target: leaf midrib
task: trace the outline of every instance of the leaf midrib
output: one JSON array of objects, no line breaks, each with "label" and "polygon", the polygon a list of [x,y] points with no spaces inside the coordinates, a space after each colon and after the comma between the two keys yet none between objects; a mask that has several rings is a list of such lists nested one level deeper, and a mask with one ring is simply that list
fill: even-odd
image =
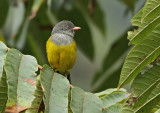
[{"label": "leaf midrib", "polygon": [[147,13],[144,17],[145,18],[142,18],[141,22],[152,12],[157,8],[160,6],[160,4],[158,4],[158,5]]},{"label": "leaf midrib", "polygon": [[143,92],[142,93],[139,97],[138,95],[137,101],[140,97],[142,97],[144,93],[145,93],[153,86],[158,82],[160,81],[160,79],[159,79],[156,81]]},{"label": "leaf midrib", "polygon": [[136,113],[137,112],[147,104],[158,96],[160,95],[160,93],[158,93],[158,94],[154,96],[154,97],[149,100],[139,108],[133,113]]},{"label": "leaf midrib", "polygon": [[19,81],[20,71],[23,58],[24,55],[22,55],[20,63],[18,68],[19,68],[18,72],[17,81],[17,94],[16,107],[16,113],[18,113],[18,110],[17,112],[18,109],[17,110],[18,101],[18,89],[19,83],[18,85]]},{"label": "leaf midrib", "polygon": [[83,103],[83,113],[86,113],[84,112],[85,110],[85,106],[84,106],[86,99],[86,92],[84,92],[84,96]]},{"label": "leaf midrib", "polygon": [[135,34],[132,38],[131,40],[130,38],[130,42],[132,42],[133,39],[137,36],[145,29],[155,21],[160,17],[160,15],[158,16],[148,24]]},{"label": "leaf midrib", "polygon": [[51,104],[52,106],[50,99],[51,101],[51,93],[54,80],[55,76],[55,73],[53,73],[53,75],[50,88],[49,97],[49,101],[48,104],[49,102],[48,108],[48,112]]},{"label": "leaf midrib", "polygon": [[156,52],[154,51],[157,51],[160,47],[159,45],[155,50],[148,55],[143,61],[142,59],[142,62],[135,67],[131,72],[132,73],[128,74],[128,76],[122,81],[124,82],[120,82],[122,83],[118,86],[121,86],[126,80],[138,67],[148,58],[154,53]]}]

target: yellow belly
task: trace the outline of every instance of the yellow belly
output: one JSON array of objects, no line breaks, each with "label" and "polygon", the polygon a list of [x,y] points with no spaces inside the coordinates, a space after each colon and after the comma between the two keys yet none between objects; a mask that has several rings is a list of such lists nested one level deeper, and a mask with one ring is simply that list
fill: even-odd
[{"label": "yellow belly", "polygon": [[47,54],[48,60],[52,68],[56,70],[57,71],[58,71],[62,74],[66,73],[67,72],[68,74],[74,65],[76,60],[76,44],[74,40],[71,44],[67,45],[57,45],[51,41],[51,37],[50,37],[47,42],[46,46],[47,50]]}]

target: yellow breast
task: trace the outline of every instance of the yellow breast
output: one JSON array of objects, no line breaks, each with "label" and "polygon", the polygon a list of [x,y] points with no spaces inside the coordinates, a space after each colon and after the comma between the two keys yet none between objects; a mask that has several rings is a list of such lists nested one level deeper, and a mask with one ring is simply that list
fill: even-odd
[{"label": "yellow breast", "polygon": [[67,45],[57,45],[51,41],[51,37],[50,37],[47,42],[46,46],[47,50],[47,54],[48,60],[51,66],[54,70],[58,71],[62,74],[64,74],[66,72],[70,72],[70,71],[74,65],[76,60],[76,44],[74,40],[71,44]]}]

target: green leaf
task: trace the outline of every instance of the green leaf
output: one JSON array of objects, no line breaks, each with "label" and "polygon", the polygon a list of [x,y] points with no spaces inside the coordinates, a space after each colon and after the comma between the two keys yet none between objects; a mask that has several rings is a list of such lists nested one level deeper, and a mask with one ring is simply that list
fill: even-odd
[{"label": "green leaf", "polygon": [[95,94],[98,96],[99,96],[102,102],[104,107],[107,108],[108,108],[108,107],[121,102],[125,100],[129,96],[126,92],[126,90],[122,88],[118,90],[119,89],[115,88],[113,89],[108,89],[98,93]]},{"label": "green leaf", "polygon": [[130,87],[134,89],[134,91],[132,93],[133,97],[131,97],[136,99],[131,99],[131,102],[128,103],[132,103],[132,105],[126,104],[125,107],[124,111],[132,111],[131,113],[135,112],[133,113],[150,113],[153,108],[160,102],[160,95],[159,91],[160,85],[160,66],[156,64],[154,64],[152,68],[148,70],[145,73],[138,76],[136,78],[133,82],[132,86]]},{"label": "green leaf", "polygon": [[118,92],[114,92],[105,96],[101,97],[101,101],[102,101],[104,107],[108,107],[117,103],[121,102],[126,99],[127,99],[128,95],[126,92],[120,92],[116,91]]},{"label": "green leaf", "polygon": [[3,32],[4,30],[4,34],[6,38],[8,43],[11,45],[15,44],[14,43],[14,39],[16,36],[18,32],[23,21],[25,10],[24,4],[22,0],[21,2],[20,0],[16,3],[18,4],[15,6],[11,4],[9,8],[9,9],[6,21],[4,25]]},{"label": "green leaf", "polygon": [[32,7],[32,11],[37,11],[40,7],[41,5],[44,1],[45,0],[34,0],[33,6]]},{"label": "green leaf", "polygon": [[106,108],[105,109],[103,112],[104,113],[123,113],[121,112],[122,110],[122,105],[120,104],[115,104],[113,105],[112,105]]},{"label": "green leaf", "polygon": [[135,113],[133,109],[133,108],[132,104],[130,104],[126,102],[123,106],[121,113]]},{"label": "green leaf", "polygon": [[6,45],[2,42],[0,40],[0,78],[2,76],[3,70],[4,61],[7,53],[7,49]]},{"label": "green leaf", "polygon": [[154,113],[160,113],[160,109],[159,109]]},{"label": "green leaf", "polygon": [[135,111],[138,113],[145,113],[143,112],[148,113],[146,112],[150,113],[148,112],[151,111],[160,101],[160,93],[159,93],[152,98],[146,102],[145,103],[144,105],[137,110]]},{"label": "green leaf", "polygon": [[22,30],[22,31],[17,42],[17,45],[16,45],[19,50],[22,50],[24,47],[26,41],[27,33],[30,21],[28,18],[27,18],[24,23]]},{"label": "green leaf", "polygon": [[0,28],[2,28],[2,27],[5,22],[8,10],[9,4],[7,0],[1,0],[0,3],[0,11],[1,9],[0,16],[1,19],[0,24]]},{"label": "green leaf", "polygon": [[135,46],[132,49],[128,55],[125,61],[121,72],[119,84],[119,87],[123,87],[122,86],[127,84],[136,77],[139,72],[148,64],[150,63],[160,55],[160,32],[159,34],[160,28],[160,24],[147,38],[143,40],[143,42]]},{"label": "green leaf", "polygon": [[[142,111],[147,111],[144,109],[148,109],[146,110],[151,111],[153,107],[160,102],[160,98],[158,98],[160,94],[159,93],[160,83],[159,85],[160,81],[160,73],[159,69],[160,71],[160,66],[156,64],[154,64],[152,68],[143,74],[144,75],[139,76],[133,81],[132,88],[134,88],[134,93],[133,91],[134,96],[138,96],[137,101],[135,103],[135,107],[142,105],[141,106],[143,107],[139,108],[140,109],[144,110]],[[151,106],[151,103],[149,108],[147,108],[145,107],[146,105],[147,107],[150,102],[148,101],[152,101],[153,102]],[[155,97],[156,99],[156,100],[154,99]],[[144,105],[145,108],[143,108]],[[154,104],[155,103],[157,104]]]},{"label": "green leaf", "polygon": [[141,17],[143,13],[143,9],[145,8],[140,9],[140,11],[132,18],[131,22],[133,26],[141,26],[141,20],[140,22],[141,18]]},{"label": "green leaf", "polygon": [[[154,90],[158,83],[159,84],[160,83],[160,79],[159,79],[154,83],[149,86],[151,87],[148,87],[141,95],[140,94],[136,100],[136,103],[135,101],[134,106],[135,108],[140,106],[144,104],[147,98],[153,90],[153,88]],[[157,101],[158,101],[158,100],[157,99]],[[160,100],[159,99],[159,101],[160,101]]]},{"label": "green leaf", "polygon": [[37,12],[44,1],[45,0],[34,0],[32,7],[31,16],[30,14],[29,19],[32,19],[36,16]]},{"label": "green leaf", "polygon": [[4,70],[3,73],[2,77],[0,81],[0,113],[4,113],[5,110],[8,97],[7,92],[8,92],[8,88],[6,80],[6,74]]},{"label": "green leaf", "polygon": [[91,93],[87,92],[85,92],[81,89],[77,87],[73,87],[75,88],[72,88],[71,93],[71,101],[70,106],[73,112],[74,113],[101,113],[102,111],[102,103],[98,97],[98,96],[95,95]]},{"label": "green leaf", "polygon": [[134,89],[133,94],[135,97],[139,96],[143,94],[145,94],[143,93],[147,91],[151,88],[152,89],[154,89],[150,87],[152,86],[160,80],[158,80],[160,77],[160,73],[159,69],[160,71],[160,66],[156,64],[154,64],[153,67],[143,74],[140,74],[140,75],[136,77],[131,86],[131,88],[132,88]]},{"label": "green leaf", "polygon": [[[139,28],[133,32],[128,32],[128,38],[130,41],[130,43],[135,44],[139,44],[144,39],[156,28],[160,21],[160,1],[158,0],[148,0],[146,3],[146,4],[142,10],[140,10],[140,12],[131,20],[135,22],[131,24],[135,25],[136,22],[136,25],[138,25]],[[136,17],[141,17],[137,19]],[[135,19],[137,20],[134,20]]]},{"label": "green leaf", "polygon": [[158,0],[147,0],[147,1],[144,7],[143,11],[142,20],[141,19],[142,23],[144,19],[145,20],[149,21],[157,17],[160,13],[160,1]]},{"label": "green leaf", "polygon": [[[160,93],[157,94],[149,100],[145,102],[142,106],[135,110],[131,110],[134,111],[134,113],[150,113],[155,106],[160,102],[159,99],[160,101]],[[133,113],[133,112],[132,111],[132,113]]]},{"label": "green leaf", "polygon": [[35,98],[34,99],[31,106],[29,106],[31,107],[27,109],[25,113],[39,113],[38,110],[39,112],[40,105],[43,99],[44,94],[42,90],[40,80],[40,76],[38,76],[36,82],[36,89],[34,93]]},{"label": "green leaf", "polygon": [[101,98],[102,97],[110,94],[118,91],[125,92],[126,92],[126,90],[122,88],[121,89],[113,88],[111,89],[107,89],[98,93],[95,93],[95,95],[99,96]]},{"label": "green leaf", "polygon": [[41,79],[41,83],[44,89],[44,93],[45,97],[44,99],[45,107],[45,113],[68,113],[68,96],[70,88],[70,85],[68,79],[63,76],[53,72],[51,68],[49,66],[45,65],[44,64],[43,69],[40,74]]},{"label": "green leaf", "polygon": [[36,73],[35,73],[38,69],[38,65],[36,60],[34,57],[27,55],[23,55],[22,53],[15,49],[10,49],[7,54],[5,62],[5,69],[7,77],[8,89],[8,101],[7,103],[10,108],[15,108],[14,110],[19,112],[20,111],[25,109],[31,106],[31,104],[34,98],[33,93],[35,90]]}]

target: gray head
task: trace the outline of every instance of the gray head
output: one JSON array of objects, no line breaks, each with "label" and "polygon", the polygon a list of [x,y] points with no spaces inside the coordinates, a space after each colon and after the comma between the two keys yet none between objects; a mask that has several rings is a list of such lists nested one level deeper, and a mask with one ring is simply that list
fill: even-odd
[{"label": "gray head", "polygon": [[73,38],[74,36],[74,30],[77,30],[81,28],[79,27],[75,27],[73,23],[72,22],[67,20],[64,20],[60,22],[55,25],[52,31],[51,35],[58,33],[58,34],[62,34],[67,35]]},{"label": "gray head", "polygon": [[53,29],[51,34],[52,36],[51,40],[52,42],[57,44],[58,45],[66,45],[72,43],[74,39],[73,40],[74,34],[74,30],[77,30],[81,28],[79,27],[75,27],[73,23],[70,21],[65,20],[63,21],[62,21],[56,24]]}]

